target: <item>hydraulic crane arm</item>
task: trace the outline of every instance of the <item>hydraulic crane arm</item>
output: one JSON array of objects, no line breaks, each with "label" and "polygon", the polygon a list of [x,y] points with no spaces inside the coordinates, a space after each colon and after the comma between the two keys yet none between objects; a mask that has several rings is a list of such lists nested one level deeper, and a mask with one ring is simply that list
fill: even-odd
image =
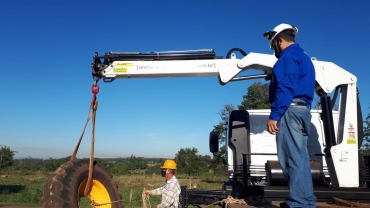
[{"label": "hydraulic crane arm", "polygon": [[[93,58],[92,69],[93,78],[97,81],[102,78],[106,82],[111,82],[118,78],[148,78],[171,77],[186,77],[209,76],[218,76],[221,85],[223,85],[231,81],[236,81],[249,79],[264,78],[271,74],[273,66],[277,60],[274,55],[257,53],[251,53],[247,54],[241,59],[237,59],[234,53],[228,58],[224,58],[216,55],[212,49],[204,49],[202,50],[172,51],[142,53],[136,52],[108,52],[101,56],[96,53]],[[318,61],[313,59],[316,72],[317,87],[316,91],[322,90],[326,93],[330,93],[339,85],[356,83],[356,77],[338,66],[330,62]],[[236,76],[240,73],[249,69],[261,70],[261,74],[245,76]]]},{"label": "hydraulic crane arm", "polygon": [[152,52],[150,53],[129,53],[125,52],[113,53],[107,53],[103,56],[95,54],[92,66],[94,79],[97,80],[101,78],[106,82],[110,82],[118,78],[143,78],[166,77],[185,77],[208,76],[218,76],[221,84],[223,85],[232,80],[263,78],[271,71],[271,66],[275,63],[276,59],[270,55],[265,55],[267,59],[270,59],[267,66],[263,66],[265,61],[256,64],[257,68],[267,70],[262,74],[249,76],[247,77],[237,77],[233,79],[239,73],[245,69],[238,66],[239,61],[233,53],[230,58],[226,59],[216,56],[212,49],[207,49],[203,50],[181,51]]}]

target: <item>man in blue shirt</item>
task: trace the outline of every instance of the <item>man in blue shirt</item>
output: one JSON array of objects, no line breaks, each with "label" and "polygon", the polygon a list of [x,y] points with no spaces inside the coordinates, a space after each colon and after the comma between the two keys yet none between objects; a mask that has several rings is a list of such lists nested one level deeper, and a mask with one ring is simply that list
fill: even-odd
[{"label": "man in blue shirt", "polygon": [[311,173],[309,156],[307,148],[307,141],[310,130],[311,119],[310,108],[314,96],[315,76],[315,70],[312,62],[299,45],[295,43],[295,36],[298,32],[297,28],[288,24],[280,24],[271,31],[266,32],[264,35],[270,42],[270,48],[275,51],[275,55],[278,60],[275,65],[272,72],[272,78],[269,87],[269,99],[271,106],[271,112],[267,124],[267,128],[268,132],[276,136],[278,158],[285,178],[290,189],[290,193],[286,200],[286,207],[316,207],[316,198],[313,193],[312,177]]}]

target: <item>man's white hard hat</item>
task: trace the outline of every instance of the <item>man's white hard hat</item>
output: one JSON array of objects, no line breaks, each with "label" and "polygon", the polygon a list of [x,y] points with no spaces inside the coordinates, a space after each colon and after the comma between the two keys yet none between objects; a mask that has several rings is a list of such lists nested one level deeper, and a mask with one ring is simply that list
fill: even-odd
[{"label": "man's white hard hat", "polygon": [[275,27],[272,31],[268,31],[264,33],[264,37],[268,40],[270,40],[270,48],[273,49],[272,44],[273,41],[276,36],[281,32],[285,30],[292,30],[294,35],[296,35],[298,32],[298,28],[294,26],[284,23],[282,23]]}]

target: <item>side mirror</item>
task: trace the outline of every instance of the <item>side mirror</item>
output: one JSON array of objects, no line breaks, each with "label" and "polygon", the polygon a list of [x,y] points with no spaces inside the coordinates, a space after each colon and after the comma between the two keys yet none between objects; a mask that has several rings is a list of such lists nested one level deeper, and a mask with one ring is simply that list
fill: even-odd
[{"label": "side mirror", "polygon": [[209,145],[210,151],[211,153],[215,153],[219,151],[219,134],[217,132],[213,131],[211,133],[210,131],[209,141]]}]

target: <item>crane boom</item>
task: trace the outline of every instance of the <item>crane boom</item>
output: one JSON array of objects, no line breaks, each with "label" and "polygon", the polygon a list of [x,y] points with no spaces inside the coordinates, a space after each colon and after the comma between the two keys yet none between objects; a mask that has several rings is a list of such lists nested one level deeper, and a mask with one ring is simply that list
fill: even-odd
[{"label": "crane boom", "polygon": [[[118,78],[148,78],[171,77],[188,77],[211,76],[218,76],[221,86],[231,81],[235,81],[268,77],[272,72],[272,68],[277,60],[274,55],[257,53],[249,53],[241,59],[237,59],[235,54],[232,54],[230,58],[224,58],[216,55],[212,49],[204,49],[202,50],[172,51],[142,53],[136,52],[109,52],[102,56],[100,56],[96,53],[93,58],[92,69],[92,74],[95,80],[103,79],[106,82],[111,82]],[[321,89],[327,93],[331,93],[338,85],[347,84],[355,84],[357,80],[355,76],[331,62],[319,61],[313,58],[313,62],[316,72],[316,80]],[[236,76],[240,73],[249,69],[262,70],[262,74],[243,76]],[[332,78],[335,74],[335,79]]]}]

